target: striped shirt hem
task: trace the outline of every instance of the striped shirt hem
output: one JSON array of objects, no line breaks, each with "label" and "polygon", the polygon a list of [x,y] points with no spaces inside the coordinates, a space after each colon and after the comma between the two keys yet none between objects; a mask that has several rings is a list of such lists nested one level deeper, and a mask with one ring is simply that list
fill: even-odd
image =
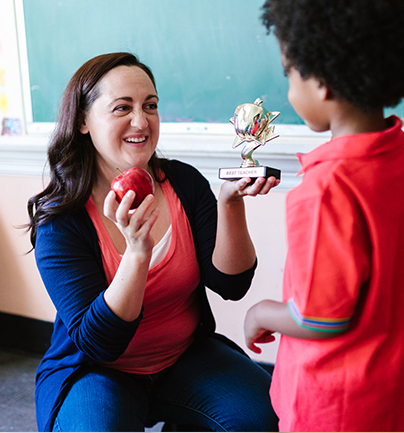
[{"label": "striped shirt hem", "polygon": [[317,331],[324,332],[340,332],[346,330],[349,326],[350,318],[334,319],[305,316],[302,316],[299,312],[292,298],[288,302],[288,309],[296,323],[301,327]]}]

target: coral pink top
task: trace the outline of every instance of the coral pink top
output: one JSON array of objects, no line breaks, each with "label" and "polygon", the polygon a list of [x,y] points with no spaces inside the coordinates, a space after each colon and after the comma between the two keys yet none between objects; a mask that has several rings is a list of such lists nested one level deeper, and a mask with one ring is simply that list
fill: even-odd
[{"label": "coral pink top", "polygon": [[[168,251],[160,262],[150,268],[147,281],[143,305],[144,309],[143,318],[135,335],[124,353],[114,362],[104,364],[122,371],[139,374],[149,374],[157,372],[173,364],[193,341],[195,330],[199,322],[200,317],[195,290],[199,282],[200,274],[190,225],[184,210],[170,183],[166,180],[161,185],[167,201],[171,218],[172,232],[171,240]],[[94,224],[98,234],[105,272],[109,285],[112,281],[122,258],[115,248],[90,196],[86,208]]]}]

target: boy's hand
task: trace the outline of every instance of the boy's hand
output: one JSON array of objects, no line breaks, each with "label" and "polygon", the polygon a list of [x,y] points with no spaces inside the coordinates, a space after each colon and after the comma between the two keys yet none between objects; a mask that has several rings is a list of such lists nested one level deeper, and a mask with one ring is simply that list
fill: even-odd
[{"label": "boy's hand", "polygon": [[286,302],[281,302],[267,299],[259,302],[250,308],[247,313],[244,324],[245,340],[248,348],[256,353],[261,353],[261,349],[256,346],[257,344],[270,342],[276,340],[272,334],[276,332],[295,338],[308,339],[312,340],[332,338],[339,335],[339,333],[331,333],[318,330],[309,329],[299,325],[292,316]]},{"label": "boy's hand", "polygon": [[256,310],[260,308],[259,304],[256,304],[248,310],[245,320],[244,324],[244,328],[245,340],[247,347],[252,351],[258,354],[262,352],[261,348],[255,345],[257,344],[263,344],[271,342],[275,340],[274,332],[266,329],[262,328],[259,324],[256,317]]}]

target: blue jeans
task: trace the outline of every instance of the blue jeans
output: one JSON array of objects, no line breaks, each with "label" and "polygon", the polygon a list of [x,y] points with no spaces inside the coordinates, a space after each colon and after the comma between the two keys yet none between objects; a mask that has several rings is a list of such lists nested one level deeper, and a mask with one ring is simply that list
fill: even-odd
[{"label": "blue jeans", "polygon": [[278,420],[272,408],[269,395],[271,376],[261,367],[241,353],[215,337],[197,339],[174,365],[156,374],[150,375],[136,375],[98,366],[85,367],[74,383],[64,401],[55,420],[53,431],[96,431],[101,432],[114,431],[141,432],[152,421],[156,422],[161,421],[178,424],[190,424],[208,428],[214,431],[233,431],[240,432],[277,431]]}]

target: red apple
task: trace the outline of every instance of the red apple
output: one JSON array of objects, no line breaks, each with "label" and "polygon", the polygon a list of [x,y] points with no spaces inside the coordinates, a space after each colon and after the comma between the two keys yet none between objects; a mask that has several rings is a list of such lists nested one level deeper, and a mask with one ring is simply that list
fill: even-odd
[{"label": "red apple", "polygon": [[141,203],[147,195],[152,194],[154,195],[155,188],[153,179],[149,173],[145,170],[137,167],[129,169],[117,176],[111,183],[111,189],[115,192],[116,200],[120,203],[125,194],[130,190],[133,190],[136,194],[135,198],[131,206],[131,209],[136,209]]}]

